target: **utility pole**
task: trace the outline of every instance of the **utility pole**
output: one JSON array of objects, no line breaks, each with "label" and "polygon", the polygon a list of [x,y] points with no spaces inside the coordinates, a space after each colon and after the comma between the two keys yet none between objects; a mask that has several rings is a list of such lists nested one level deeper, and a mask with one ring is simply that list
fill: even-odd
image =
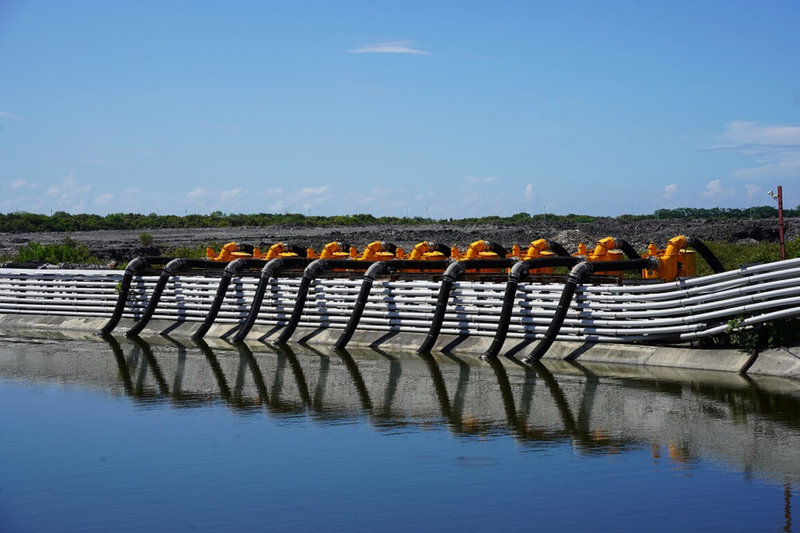
[{"label": "utility pole", "polygon": [[777,186],[777,196],[770,190],[767,195],[777,200],[778,204],[779,235],[780,247],[780,256],[781,260],[786,260],[785,247],[784,231],[783,210],[782,186]]}]

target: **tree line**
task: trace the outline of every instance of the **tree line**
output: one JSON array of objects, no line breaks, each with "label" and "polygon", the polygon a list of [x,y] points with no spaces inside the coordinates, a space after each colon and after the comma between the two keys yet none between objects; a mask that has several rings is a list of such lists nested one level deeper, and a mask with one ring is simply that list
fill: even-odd
[{"label": "tree line", "polygon": [[[61,211],[48,215],[23,212],[0,213],[0,232],[64,232],[106,230],[133,230],[167,228],[194,228],[259,226],[272,226],[277,225],[318,227],[380,225],[389,226],[425,224],[532,224],[540,222],[590,222],[601,219],[634,220],[663,219],[703,219],[708,220],[777,218],[777,210],[773,205],[748,208],[689,208],[659,209],[651,214],[632,215],[626,214],[615,217],[602,217],[575,214],[561,215],[544,213],[536,214],[521,212],[507,217],[491,216],[454,219],[433,219],[425,217],[378,217],[368,214],[360,214],[329,216],[314,216],[292,213],[225,214],[219,210],[209,214],[169,215],[126,213],[114,213],[106,215],[86,214],[72,214]],[[800,217],[800,207],[793,209],[784,209],[784,217]]]}]

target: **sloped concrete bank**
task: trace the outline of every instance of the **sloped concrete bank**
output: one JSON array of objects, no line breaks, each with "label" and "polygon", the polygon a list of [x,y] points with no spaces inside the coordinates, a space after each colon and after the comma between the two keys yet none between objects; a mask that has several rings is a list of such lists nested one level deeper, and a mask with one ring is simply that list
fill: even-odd
[{"label": "sloped concrete bank", "polygon": [[[752,361],[749,354],[733,348],[700,348],[688,344],[668,345],[589,343],[556,341],[543,358],[549,361],[564,360],[579,363],[644,366],[739,373],[800,379],[800,345],[764,350]],[[6,315],[0,315],[0,336],[25,338],[80,339],[90,338],[107,323],[107,318],[35,315]],[[356,331],[349,346],[352,350],[370,349],[388,353],[397,352],[415,352],[425,336],[417,333],[392,333],[373,331]],[[433,351],[477,361],[491,343],[492,337],[440,335]],[[166,338],[179,342],[192,343],[191,336],[200,324],[196,322],[176,322],[152,320],[140,336],[148,341]],[[293,338],[297,342],[312,346],[331,347],[341,333],[340,329],[318,328],[298,328]],[[516,364],[535,347],[537,340],[508,339],[500,352],[506,354],[498,359],[505,364]],[[233,324],[219,324],[213,326],[203,342],[213,347],[230,347],[228,340],[238,328]],[[256,352],[262,344],[276,340],[282,327],[256,328],[249,334],[247,344]],[[133,324],[133,320],[123,319],[117,331],[124,331]]]}]

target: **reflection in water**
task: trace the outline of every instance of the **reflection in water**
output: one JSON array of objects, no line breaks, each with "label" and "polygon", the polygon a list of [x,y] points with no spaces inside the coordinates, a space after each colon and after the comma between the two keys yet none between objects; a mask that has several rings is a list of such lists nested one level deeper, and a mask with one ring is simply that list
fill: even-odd
[{"label": "reflection in water", "polygon": [[[263,411],[269,416],[304,416],[324,424],[346,423],[356,417],[370,421],[379,430],[401,431],[406,427],[445,427],[456,436],[466,438],[511,435],[526,448],[537,449],[556,443],[569,443],[578,454],[618,454],[630,450],[649,450],[654,462],[666,461],[673,469],[693,469],[701,456],[728,463],[746,475],[751,472],[783,484],[800,481],[800,384],[793,381],[754,379],[731,374],[701,374],[667,370],[581,365],[574,362],[522,365],[512,359],[488,362],[464,360],[448,355],[396,355],[377,350],[326,350],[300,346],[259,344],[255,353],[249,344],[238,343],[229,348],[213,348],[201,339],[188,346],[169,338],[153,345],[136,336],[122,340],[106,335],[107,351],[100,344],[83,340],[81,359],[95,374],[84,379],[107,386],[144,403],[168,402],[184,409],[219,401],[242,413]],[[28,357],[28,371],[61,380],[57,355],[50,353],[46,364],[37,365],[35,354]],[[112,360],[113,375],[95,375]]]}]

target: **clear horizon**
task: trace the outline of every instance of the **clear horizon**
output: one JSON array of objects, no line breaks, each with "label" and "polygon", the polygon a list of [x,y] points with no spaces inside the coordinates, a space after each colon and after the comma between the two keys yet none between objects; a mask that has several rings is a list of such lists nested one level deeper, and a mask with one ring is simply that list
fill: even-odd
[{"label": "clear horizon", "polygon": [[800,205],[800,70],[795,67],[800,44],[800,4],[786,0],[767,3],[614,1],[608,2],[406,2],[399,6],[364,2],[144,1],[136,2],[13,0],[0,4],[0,176],[1,212],[133,214],[284,213],[327,216],[355,214],[439,219],[513,215],[520,212],[612,216],[654,213],[656,209],[777,206],[766,193],[783,185],[785,209]]}]

